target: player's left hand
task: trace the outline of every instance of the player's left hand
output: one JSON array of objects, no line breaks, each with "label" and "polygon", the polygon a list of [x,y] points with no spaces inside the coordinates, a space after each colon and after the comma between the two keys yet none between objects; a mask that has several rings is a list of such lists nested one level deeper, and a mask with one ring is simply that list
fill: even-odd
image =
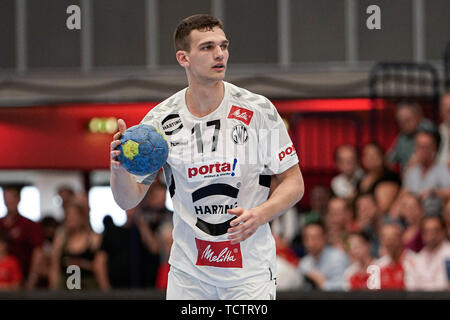
[{"label": "player's left hand", "polygon": [[243,207],[237,207],[232,209],[228,209],[228,213],[232,214],[237,216],[237,218],[231,221],[230,224],[231,228],[227,230],[228,234],[228,238],[231,242],[231,244],[236,244],[245,240],[254,234],[259,226],[263,224],[261,216],[255,210],[242,208]]}]

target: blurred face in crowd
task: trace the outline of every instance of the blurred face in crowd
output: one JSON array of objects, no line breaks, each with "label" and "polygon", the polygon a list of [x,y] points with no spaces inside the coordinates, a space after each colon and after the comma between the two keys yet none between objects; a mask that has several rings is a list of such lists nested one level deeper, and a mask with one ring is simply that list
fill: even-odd
[{"label": "blurred face in crowd", "polygon": [[423,165],[427,165],[433,162],[436,152],[436,145],[434,140],[431,135],[426,133],[421,132],[416,135],[415,142],[415,149],[417,157],[418,162]]},{"label": "blurred face in crowd", "polygon": [[5,256],[8,252],[7,249],[8,247],[7,242],[2,239],[0,239],[0,257],[1,257]]},{"label": "blurred face in crowd", "polygon": [[365,261],[370,258],[370,243],[361,236],[359,235],[353,234],[349,236],[348,241],[348,252],[350,257],[353,262],[358,262],[363,264],[368,261]]},{"label": "blurred face in crowd", "polygon": [[345,175],[349,177],[351,177],[354,173],[357,167],[357,161],[356,150],[351,146],[345,145],[347,146],[342,146],[337,150],[336,155],[336,165],[339,171]]},{"label": "blurred face in crowd", "polygon": [[310,197],[310,201],[312,209],[318,212],[319,214],[323,212],[323,213],[326,212],[328,203],[330,196],[330,194],[326,188],[322,186],[317,186],[312,189]]},{"label": "blurred face in crowd", "polygon": [[441,103],[440,108],[441,118],[443,122],[450,126],[450,93],[446,93],[441,99]]},{"label": "blurred face in crowd", "polygon": [[373,196],[369,195],[365,195],[358,197],[358,198],[356,202],[356,210],[357,210],[356,214],[357,220],[364,222],[371,222],[376,217],[378,209],[374,199]]},{"label": "blurred face in crowd", "polygon": [[304,244],[308,253],[316,257],[320,255],[326,244],[326,238],[324,230],[320,226],[313,224],[305,226],[303,240]]},{"label": "blurred face in crowd", "polygon": [[402,236],[403,232],[400,226],[393,224],[386,224],[381,227],[380,234],[380,240],[381,246],[386,250],[384,251],[392,257],[397,257],[401,253],[403,249]]},{"label": "blurred face in crowd", "polygon": [[424,220],[423,225],[422,232],[422,236],[424,243],[427,248],[432,250],[436,248],[444,241],[445,237],[445,231],[438,217],[429,217]]},{"label": "blurred face in crowd", "polygon": [[371,171],[378,170],[383,167],[384,157],[383,153],[379,149],[378,147],[372,144],[368,144],[363,148],[362,155],[362,164],[364,168],[368,171]]},{"label": "blurred face in crowd", "polygon": [[166,195],[166,189],[162,184],[155,182],[157,183],[153,183],[149,189],[147,196],[147,204],[153,207],[165,207]]},{"label": "blurred face in crowd", "polygon": [[17,208],[20,201],[20,191],[15,189],[4,188],[3,190],[4,202],[8,212],[13,212],[17,211]]},{"label": "blurred face in crowd", "polygon": [[77,230],[81,228],[84,224],[83,216],[83,212],[80,207],[70,205],[66,208],[65,215],[65,219],[64,224],[67,229],[72,230]]},{"label": "blurred face in crowd", "polygon": [[399,128],[402,133],[410,134],[414,133],[419,123],[420,119],[420,118],[416,111],[414,110],[410,107],[404,106],[399,107],[399,108],[396,113],[396,117]]},{"label": "blurred face in crowd", "polygon": [[444,208],[443,213],[443,217],[445,222],[446,228],[446,234],[448,239],[450,240],[450,201],[447,201],[447,202]]},{"label": "blurred face in crowd", "polygon": [[352,217],[351,209],[350,211],[345,200],[341,198],[334,198],[329,201],[328,206],[328,211],[326,219],[327,227],[331,230],[345,230],[351,221]]},{"label": "blurred face in crowd", "polygon": [[404,195],[401,201],[401,214],[403,218],[404,218],[408,225],[417,225],[421,220],[423,216],[423,212],[421,204],[419,200],[419,199],[412,195],[408,194]]}]

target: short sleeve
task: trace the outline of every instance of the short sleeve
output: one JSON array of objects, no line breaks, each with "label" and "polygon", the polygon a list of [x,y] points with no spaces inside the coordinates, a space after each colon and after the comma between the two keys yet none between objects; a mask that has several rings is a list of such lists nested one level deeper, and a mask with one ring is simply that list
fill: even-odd
[{"label": "short sleeve", "polygon": [[299,162],[295,148],[282,119],[275,107],[266,97],[265,99],[265,104],[260,116],[259,137],[258,147],[259,152],[259,156],[262,160],[265,168],[263,173],[268,174],[279,174],[283,172]]}]

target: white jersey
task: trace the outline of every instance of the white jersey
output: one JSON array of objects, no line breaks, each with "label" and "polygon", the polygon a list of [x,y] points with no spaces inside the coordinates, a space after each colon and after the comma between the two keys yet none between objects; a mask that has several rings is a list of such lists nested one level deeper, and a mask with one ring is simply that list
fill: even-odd
[{"label": "white jersey", "polygon": [[[185,98],[186,88],[178,92],[155,107],[145,116],[141,123],[153,125],[161,132],[165,134],[169,147],[169,155],[163,169],[172,199],[174,211],[173,245],[168,263],[198,279],[218,287],[230,287],[249,282],[270,280],[276,276],[276,260],[275,243],[268,223],[259,227],[251,237],[238,244],[232,245],[227,238],[229,223],[235,216],[227,213],[227,210],[238,206],[249,209],[256,207],[267,200],[270,187],[270,175],[279,174],[298,163],[296,152],[283,122],[273,104],[266,98],[225,82],[225,96],[219,107],[206,116],[199,118],[191,114],[186,105]],[[138,182],[148,184],[152,182],[155,175],[135,177]]]}]

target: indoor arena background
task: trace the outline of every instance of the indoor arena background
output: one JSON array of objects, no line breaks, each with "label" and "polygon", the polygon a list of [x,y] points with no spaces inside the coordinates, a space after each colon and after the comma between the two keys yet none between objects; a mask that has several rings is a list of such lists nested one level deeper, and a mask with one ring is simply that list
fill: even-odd
[{"label": "indoor arena background", "polygon": [[[210,13],[222,19],[230,42],[227,81],[269,98],[285,120],[297,151],[306,188],[304,197],[289,214],[273,223],[279,262],[278,299],[323,298],[373,298],[383,294],[388,298],[419,298],[450,297],[444,292],[422,293],[427,287],[409,287],[400,261],[390,275],[402,277],[377,289],[353,290],[344,271],[341,285],[329,291],[315,286],[301,275],[301,262],[308,255],[303,239],[306,220],[319,216],[327,230],[328,242],[352,263],[349,239],[364,218],[355,198],[369,193],[374,214],[382,220],[397,218],[402,227],[400,238],[403,247],[419,253],[425,245],[421,236],[422,223],[426,215],[438,215],[444,219],[447,241],[450,236],[450,206],[448,198],[436,196],[433,200],[415,194],[414,209],[406,209],[399,197],[374,191],[356,193],[344,200],[332,188],[332,179],[341,173],[336,163],[338,146],[353,145],[363,179],[370,171],[362,161],[367,145],[375,141],[387,170],[399,178],[394,193],[399,196],[405,185],[403,167],[388,157],[402,133],[397,120],[398,104],[410,104],[410,110],[422,109],[421,119],[429,119],[437,132],[444,127],[450,128],[450,99],[443,99],[450,86],[450,2],[445,0],[185,0],[0,0],[0,155],[0,189],[20,187],[19,213],[39,224],[44,236],[40,258],[30,250],[18,285],[0,292],[0,298],[28,297],[45,299],[66,297],[164,299],[170,231],[171,203],[163,180],[156,182],[138,208],[126,213],[116,206],[109,187],[109,145],[120,117],[130,126],[138,123],[152,107],[187,85],[184,71],[176,62],[172,41],[173,30],[181,19],[194,13]],[[86,288],[70,290],[63,281],[57,289],[49,286],[52,271],[63,278],[68,276],[60,261],[52,261],[53,239],[60,229],[65,227],[65,204],[74,201],[94,233]],[[380,246],[380,224],[371,221],[366,227],[372,232],[369,244]],[[108,286],[101,285],[94,261],[106,258],[104,273],[110,280]],[[6,208],[0,191],[0,217],[6,216]],[[386,252],[372,250],[372,259],[381,259]],[[417,210],[419,217],[411,218],[408,210]],[[144,228],[156,245],[143,236]],[[447,135],[440,142],[450,143]],[[410,244],[413,238],[421,243]]]}]

